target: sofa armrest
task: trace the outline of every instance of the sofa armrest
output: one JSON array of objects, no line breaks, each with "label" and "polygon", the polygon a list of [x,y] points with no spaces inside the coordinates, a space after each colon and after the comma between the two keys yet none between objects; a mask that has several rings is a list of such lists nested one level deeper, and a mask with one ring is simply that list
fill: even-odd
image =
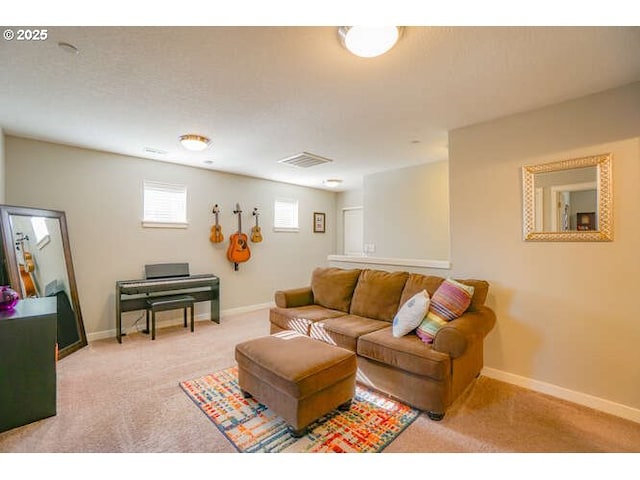
[{"label": "sofa armrest", "polygon": [[453,358],[457,358],[463,355],[472,342],[482,342],[484,338],[491,330],[494,326],[496,321],[496,316],[491,308],[484,306],[479,306],[473,311],[468,311],[458,318],[449,322],[438,330],[435,336],[432,348],[436,351],[449,354]]},{"label": "sofa armrest", "polygon": [[314,304],[314,298],[311,286],[286,290],[280,290],[275,292],[275,302],[277,307],[286,308],[291,308]]}]

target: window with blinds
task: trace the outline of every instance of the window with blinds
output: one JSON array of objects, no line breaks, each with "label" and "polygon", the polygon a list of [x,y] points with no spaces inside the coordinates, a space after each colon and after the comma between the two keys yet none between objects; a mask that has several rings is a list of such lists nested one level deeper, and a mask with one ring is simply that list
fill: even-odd
[{"label": "window with blinds", "polygon": [[187,214],[186,210],[187,202],[187,190],[185,185],[173,184],[146,180],[143,182],[144,188],[144,203],[143,226],[150,227],[187,228]]},{"label": "window with blinds", "polygon": [[41,249],[50,242],[50,237],[48,229],[45,218],[41,217],[32,217],[31,222],[35,236],[36,243],[39,249]]},{"label": "window with blinds", "polygon": [[295,232],[299,231],[298,216],[298,201],[294,199],[277,198],[274,202],[274,231],[288,231]]}]

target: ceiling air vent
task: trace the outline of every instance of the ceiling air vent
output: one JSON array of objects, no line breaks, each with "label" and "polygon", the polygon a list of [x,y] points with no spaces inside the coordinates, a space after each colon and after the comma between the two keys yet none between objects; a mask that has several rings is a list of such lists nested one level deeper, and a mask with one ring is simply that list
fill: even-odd
[{"label": "ceiling air vent", "polygon": [[169,152],[160,149],[149,147],[144,147],[143,151],[146,153],[148,153],[158,155],[165,155]]},{"label": "ceiling air vent", "polygon": [[307,168],[315,166],[322,164],[331,162],[332,160],[316,155],[307,152],[303,152],[290,157],[289,157],[277,162],[279,163],[299,168]]}]

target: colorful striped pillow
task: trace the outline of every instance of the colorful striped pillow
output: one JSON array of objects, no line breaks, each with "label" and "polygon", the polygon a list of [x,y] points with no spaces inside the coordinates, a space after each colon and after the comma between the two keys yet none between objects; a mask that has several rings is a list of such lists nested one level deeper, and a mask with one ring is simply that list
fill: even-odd
[{"label": "colorful striped pillow", "polygon": [[432,297],[427,315],[415,331],[417,335],[424,343],[432,343],[437,331],[448,322],[462,315],[470,305],[474,290],[471,286],[465,285],[452,279],[446,279],[436,291]]}]

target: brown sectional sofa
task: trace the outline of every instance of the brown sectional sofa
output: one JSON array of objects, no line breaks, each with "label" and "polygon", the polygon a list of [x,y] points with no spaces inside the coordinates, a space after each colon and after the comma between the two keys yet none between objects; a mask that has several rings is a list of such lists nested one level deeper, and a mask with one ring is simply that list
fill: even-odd
[{"label": "brown sectional sofa", "polygon": [[483,365],[483,339],[493,329],[496,319],[494,312],[484,305],[490,284],[482,280],[457,280],[475,288],[470,305],[463,315],[448,323],[438,331],[432,344],[426,344],[412,332],[398,339],[392,335],[392,322],[396,313],[408,299],[425,288],[431,297],[445,278],[405,272],[391,272],[369,269],[316,268],[313,272],[310,286],[275,292],[276,306],[270,309],[270,332],[274,333],[285,330],[293,330],[320,341],[339,346],[356,352],[358,366],[357,381],[396,398],[428,413],[430,419],[441,420],[446,410],[480,373]]}]

